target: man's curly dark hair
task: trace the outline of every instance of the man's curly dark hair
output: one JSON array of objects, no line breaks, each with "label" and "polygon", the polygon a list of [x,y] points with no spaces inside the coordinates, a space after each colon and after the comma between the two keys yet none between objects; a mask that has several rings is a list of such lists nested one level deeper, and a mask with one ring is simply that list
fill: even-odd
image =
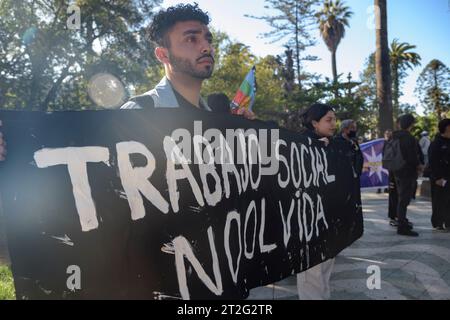
[{"label": "man's curly dark hair", "polygon": [[156,14],[152,22],[147,29],[147,33],[148,39],[154,42],[159,46],[170,47],[170,43],[166,36],[168,31],[178,22],[191,21],[198,21],[205,25],[209,25],[210,19],[208,13],[203,11],[199,8],[197,3],[192,4],[179,4],[160,11]]}]

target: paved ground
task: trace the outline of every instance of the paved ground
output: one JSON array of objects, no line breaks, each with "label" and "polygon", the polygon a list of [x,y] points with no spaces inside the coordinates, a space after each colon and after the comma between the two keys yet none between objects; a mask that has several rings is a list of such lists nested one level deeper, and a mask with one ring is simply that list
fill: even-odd
[{"label": "paved ground", "polygon": [[[365,230],[364,236],[344,251],[337,257],[334,271],[331,278],[332,295],[331,299],[339,300],[358,299],[450,299],[450,233],[440,233],[433,231],[430,223],[431,209],[431,202],[423,198],[412,202],[408,209],[408,218],[415,224],[415,230],[420,233],[419,238],[414,238],[396,235],[396,229],[388,225],[387,212],[387,195],[366,191],[363,195],[364,221]],[[291,277],[277,283],[252,290],[249,299],[297,299],[296,277]],[[381,273],[381,288],[370,290],[367,286],[368,277],[372,275],[367,272],[368,266],[379,266]]]}]

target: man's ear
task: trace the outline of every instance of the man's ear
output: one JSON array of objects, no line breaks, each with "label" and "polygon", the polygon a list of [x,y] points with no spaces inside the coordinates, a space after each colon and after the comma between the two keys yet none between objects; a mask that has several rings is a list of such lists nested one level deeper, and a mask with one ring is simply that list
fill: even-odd
[{"label": "man's ear", "polygon": [[167,48],[161,47],[156,47],[154,52],[155,54],[155,55],[160,62],[164,64],[168,64],[169,62],[169,53]]}]

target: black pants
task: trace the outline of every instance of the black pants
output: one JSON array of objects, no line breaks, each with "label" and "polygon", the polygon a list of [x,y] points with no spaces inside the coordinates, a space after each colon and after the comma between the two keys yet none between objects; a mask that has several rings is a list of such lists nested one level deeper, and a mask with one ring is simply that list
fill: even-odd
[{"label": "black pants", "polygon": [[444,223],[448,229],[450,226],[450,187],[448,184],[444,187],[440,187],[435,184],[435,180],[430,180],[431,185],[432,207],[432,214],[431,221],[433,227],[443,227]]},{"label": "black pants", "polygon": [[416,197],[416,192],[418,187],[417,178],[418,178],[417,176],[414,184],[414,187],[412,191],[412,197],[411,195],[412,199],[414,199],[415,201]]},{"label": "black pants", "polygon": [[410,203],[416,181],[416,174],[406,175],[400,175],[394,174],[395,181],[396,185],[398,198],[397,211],[397,217],[400,228],[407,225],[408,221],[406,217],[407,212],[407,208]]},{"label": "black pants", "polygon": [[389,172],[389,178],[388,195],[389,199],[388,202],[389,206],[388,207],[388,217],[391,219],[396,219],[397,217],[398,198],[396,186],[395,181],[394,174],[393,172]]}]

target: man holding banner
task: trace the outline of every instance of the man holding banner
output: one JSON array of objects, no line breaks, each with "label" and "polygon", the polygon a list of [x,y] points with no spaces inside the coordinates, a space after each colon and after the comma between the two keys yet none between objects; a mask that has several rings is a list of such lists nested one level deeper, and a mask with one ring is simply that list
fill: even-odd
[{"label": "man holding banner", "polygon": [[[137,299],[246,298],[250,289],[280,280],[330,260],[362,235],[363,222],[349,163],[340,148],[326,148],[317,141],[286,130],[268,130],[267,124],[227,115],[214,115],[200,96],[203,80],[211,76],[214,65],[212,36],[208,28],[209,18],[197,5],[177,5],[157,14],[149,29],[150,38],[158,44],[154,54],[164,66],[166,75],[154,89],[130,100],[121,109],[150,109],[125,112],[115,110],[53,113],[0,111],[8,138],[15,145],[1,169],[0,189],[7,218],[9,245],[17,296],[26,299]],[[213,163],[204,163],[201,151],[193,157],[187,154],[191,147],[204,149],[223,157]],[[5,143],[0,135],[0,160],[6,155]],[[81,271],[82,281],[69,282]],[[252,117],[251,109],[241,113],[246,117]]]}]

